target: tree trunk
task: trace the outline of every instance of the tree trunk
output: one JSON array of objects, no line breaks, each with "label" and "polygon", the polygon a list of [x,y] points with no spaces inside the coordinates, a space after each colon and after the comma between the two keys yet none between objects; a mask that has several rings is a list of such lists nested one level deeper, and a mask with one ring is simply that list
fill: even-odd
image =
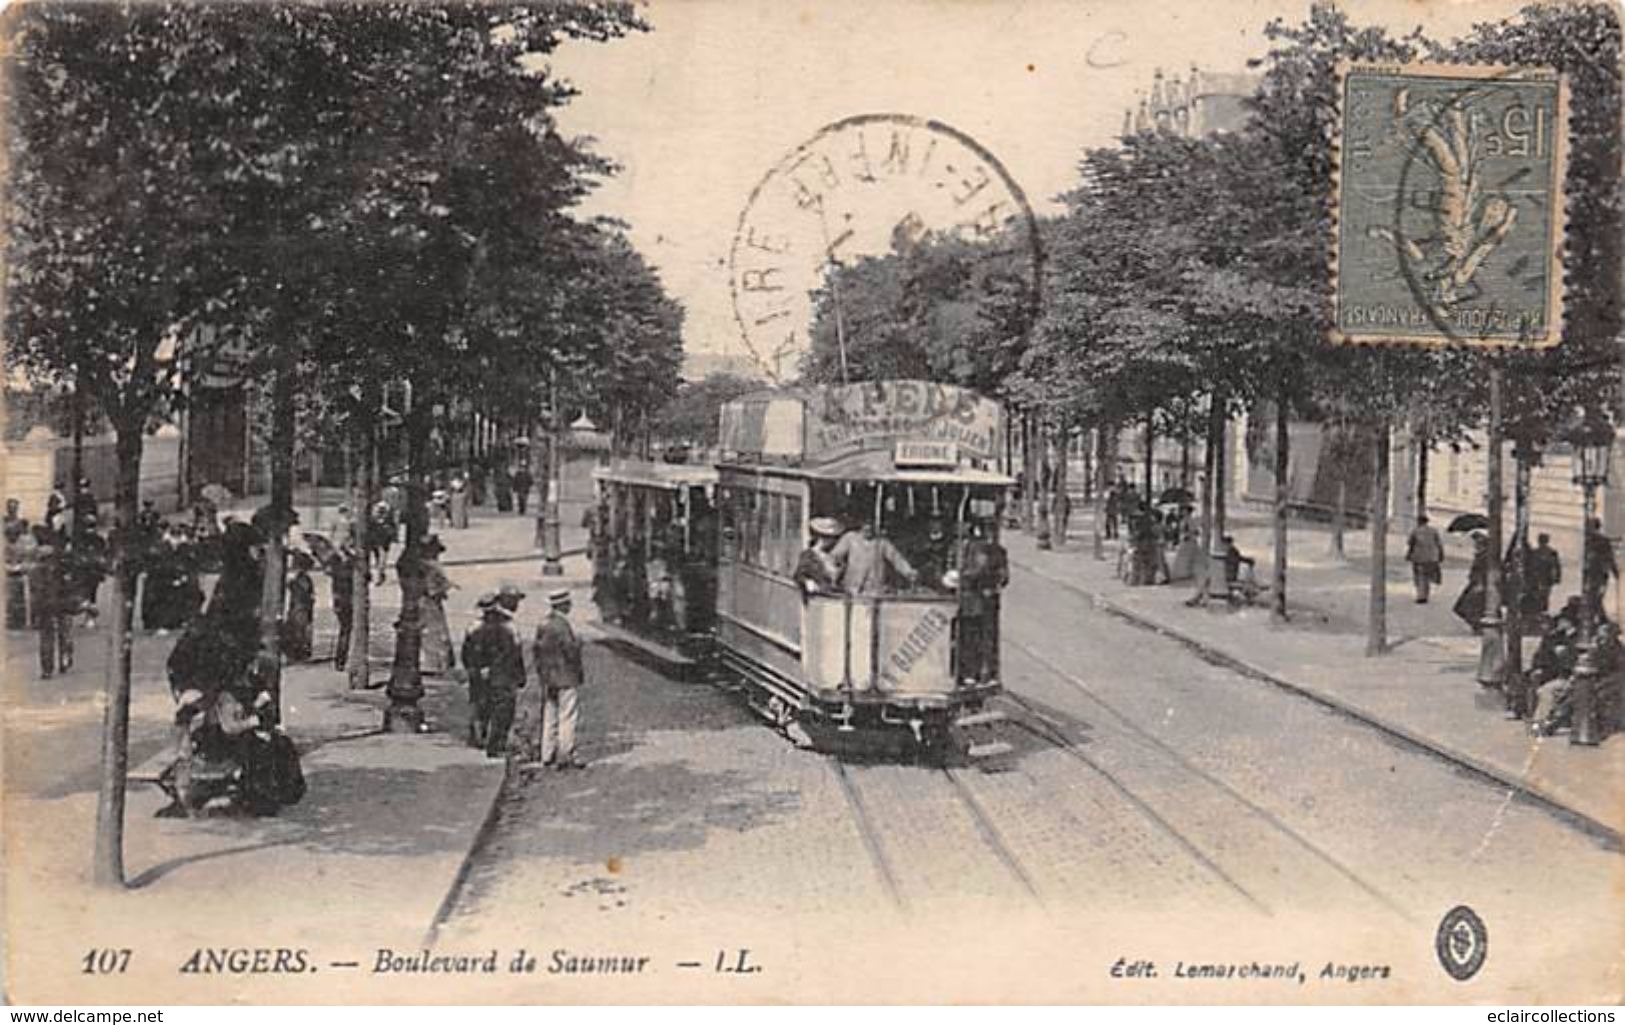
[{"label": "tree trunk", "polygon": [[1337,475],[1335,507],[1333,513],[1330,546],[1330,553],[1340,559],[1345,558],[1345,540],[1347,493],[1346,475],[1340,462],[1336,469]]},{"label": "tree trunk", "polygon": [[1226,534],[1227,512],[1227,472],[1226,449],[1227,421],[1223,413],[1223,403],[1221,409],[1210,425],[1213,432],[1213,443],[1215,451],[1212,489],[1213,499],[1213,517],[1212,532],[1217,537],[1221,538]]},{"label": "tree trunk", "polygon": [[376,474],[377,446],[376,430],[369,415],[357,431],[358,458],[354,460],[354,475],[352,479],[352,534],[355,557],[352,561],[352,631],[346,660],[347,683],[351,690],[366,689],[370,683],[370,660],[371,568],[367,545],[367,534],[371,510],[377,494]]},{"label": "tree trunk", "polygon": [[1093,554],[1096,561],[1105,561],[1104,530],[1105,508],[1107,496],[1112,484],[1109,474],[1112,462],[1108,457],[1108,443],[1110,432],[1104,424],[1095,429],[1095,443],[1096,455],[1094,464],[1095,484],[1093,495]]},{"label": "tree trunk", "polygon": [[1523,631],[1522,596],[1527,585],[1527,553],[1529,549],[1530,495],[1533,468],[1537,459],[1534,447],[1525,440],[1514,445],[1515,472],[1514,495],[1514,530],[1511,545],[1512,557],[1508,576],[1509,608],[1505,630],[1504,672],[1508,711],[1526,716],[1529,712],[1523,678],[1522,647]]},{"label": "tree trunk", "polygon": [[1087,504],[1093,501],[1095,490],[1095,451],[1087,432],[1081,430],[1078,439],[1078,448],[1083,467],[1083,491],[1082,500]]},{"label": "tree trunk", "polygon": [[1212,549],[1214,520],[1216,464],[1222,460],[1216,438],[1222,432],[1221,403],[1215,392],[1209,396],[1209,406],[1204,441],[1203,491],[1201,503],[1200,536],[1201,553],[1204,560]]},{"label": "tree trunk", "polygon": [[1067,525],[1066,519],[1063,515],[1063,506],[1067,500],[1068,461],[1069,455],[1069,434],[1068,429],[1062,428],[1057,430],[1056,447],[1057,456],[1050,499],[1050,519],[1052,536],[1056,545],[1064,545],[1066,541]]},{"label": "tree trunk", "polygon": [[1020,521],[1022,530],[1030,533],[1035,530],[1032,513],[1036,491],[1036,470],[1034,458],[1031,418],[1025,413],[1020,414],[1022,485],[1020,491],[1021,500]]},{"label": "tree trunk", "polygon": [[1145,434],[1144,457],[1145,480],[1144,484],[1147,506],[1155,503],[1154,482],[1155,450],[1155,410],[1147,411],[1145,419]]},{"label": "tree trunk", "polygon": [[293,511],[295,427],[293,370],[286,360],[276,369],[272,389],[272,414],[270,448],[270,483],[268,535],[265,539],[263,580],[259,624],[259,673],[271,698],[271,717],[274,722],[281,722],[281,627],[284,614],[287,546],[286,541]]},{"label": "tree trunk", "polygon": [[1190,483],[1191,447],[1191,434],[1189,421],[1191,413],[1191,401],[1181,404],[1183,419],[1180,436],[1180,487],[1188,489]]},{"label": "tree trunk", "polygon": [[396,573],[401,599],[390,682],[386,691],[391,704],[385,713],[384,728],[391,732],[417,732],[424,723],[420,703],[424,693],[420,667],[423,626],[422,601],[424,590],[423,545],[428,525],[424,463],[428,436],[430,403],[418,402],[406,415],[405,424],[407,452],[406,497],[405,504],[406,538]]},{"label": "tree trunk", "polygon": [[1431,441],[1425,424],[1417,436],[1417,463],[1415,509],[1414,518],[1418,519],[1427,514],[1429,461]]},{"label": "tree trunk", "polygon": [[[1387,648],[1386,620],[1387,576],[1387,539],[1390,478],[1391,440],[1388,418],[1384,417],[1377,424],[1374,442],[1373,483],[1370,514],[1371,556],[1369,603],[1366,656],[1385,654]],[[1340,480],[1339,487],[1339,519],[1345,486]]]},{"label": "tree trunk", "polygon": [[110,653],[104,687],[105,699],[101,775],[97,805],[93,862],[94,879],[98,885],[121,888],[124,884],[123,833],[129,753],[128,736],[131,691],[132,639],[136,569],[130,543],[134,537],[139,504],[140,465],[143,445],[142,423],[119,424],[116,437],[117,487],[115,498],[115,526],[112,535],[112,576],[114,584],[114,607],[109,641]]},{"label": "tree trunk", "polygon": [[1503,372],[1498,363],[1492,360],[1490,370],[1490,411],[1487,453],[1488,462],[1487,487],[1488,550],[1486,562],[1484,615],[1482,621],[1480,661],[1476,680],[1485,686],[1498,686],[1504,677],[1504,645],[1502,605],[1504,586],[1502,570],[1503,533],[1502,526],[1503,488],[1502,452],[1504,431],[1503,392]]},{"label": "tree trunk", "polygon": [[1277,621],[1285,622],[1289,617],[1287,607],[1288,517],[1290,494],[1288,475],[1289,467],[1289,429],[1288,410],[1284,388],[1277,395],[1275,412],[1276,444],[1274,473],[1275,485],[1273,525],[1274,559],[1272,603],[1272,617]]},{"label": "tree trunk", "polygon": [[78,517],[80,501],[80,482],[84,476],[84,418],[83,399],[77,373],[76,373],[72,395],[71,410],[71,466],[68,499],[68,519],[73,537],[77,537],[83,528]]}]

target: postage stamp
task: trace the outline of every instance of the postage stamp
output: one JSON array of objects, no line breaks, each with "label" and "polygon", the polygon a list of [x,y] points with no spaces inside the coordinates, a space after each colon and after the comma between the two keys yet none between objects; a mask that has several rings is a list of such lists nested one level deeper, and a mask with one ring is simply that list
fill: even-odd
[{"label": "postage stamp", "polygon": [[1539,348],[1558,344],[1562,329],[1564,189],[1567,101],[1564,79],[1549,70],[1471,65],[1350,65],[1342,66],[1339,94],[1340,171],[1335,189],[1336,216],[1334,341],[1349,343],[1465,344],[1488,347]]},{"label": "postage stamp", "polygon": [[730,251],[730,285],[734,315],[742,340],[757,366],[775,381],[795,376],[797,361],[810,345],[811,293],[822,284],[827,268],[867,255],[880,255],[933,233],[975,242],[1006,240],[988,258],[1009,260],[1033,306],[1039,295],[1041,253],[1037,223],[1024,191],[997,158],[970,136],[938,121],[902,114],[872,114],[849,117],[823,127],[779,161],[755,187],[741,213]]}]

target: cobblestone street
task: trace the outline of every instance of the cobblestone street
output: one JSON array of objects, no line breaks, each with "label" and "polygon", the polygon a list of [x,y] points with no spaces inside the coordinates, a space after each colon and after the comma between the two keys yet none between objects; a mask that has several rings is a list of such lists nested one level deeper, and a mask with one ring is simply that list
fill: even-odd
[{"label": "cobblestone street", "polygon": [[977,922],[1005,932],[1017,921],[1048,928],[1117,915],[1171,916],[1243,935],[1297,935],[1296,929],[1414,934],[1424,951],[1440,914],[1468,902],[1494,923],[1510,948],[1544,934],[1539,961],[1500,961],[1512,981],[1574,952],[1549,937],[1554,906],[1580,937],[1618,934],[1601,894],[1619,869],[1619,856],[1594,836],[1430,755],[1397,744],[1369,726],[1199,659],[1183,647],[1114,618],[1043,578],[1018,569],[1006,605],[1004,722],[989,728],[1014,749],[992,761],[954,768],[845,761],[797,748],[750,713],[739,696],[711,683],[676,681],[627,651],[601,643],[589,649],[584,772],[530,772],[513,780],[438,938],[444,949],[466,949],[518,937],[607,949],[635,934],[646,944],[669,942],[679,959],[696,936],[748,945],[765,923],[795,918],[810,937],[828,930],[905,937]]}]

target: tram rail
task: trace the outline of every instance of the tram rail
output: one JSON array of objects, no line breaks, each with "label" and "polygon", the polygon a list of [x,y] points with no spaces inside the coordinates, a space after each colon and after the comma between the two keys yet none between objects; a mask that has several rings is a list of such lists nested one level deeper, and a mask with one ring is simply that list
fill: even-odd
[{"label": "tram rail", "polygon": [[[1116,722],[1122,732],[1231,801],[1390,912],[1407,922],[1417,921],[1404,905],[1360,876],[1344,862],[1221,779],[1206,771],[1102,698],[1084,681],[1027,645],[1006,637],[1003,644],[1016,650],[1058,679],[1063,681]],[[1267,914],[1275,911],[1265,901],[1245,888],[1196,843],[1114,773],[1097,762],[1063,735],[1057,725],[1025,698],[1006,689],[999,699],[1016,706],[1023,714],[1007,719],[1013,726],[1051,746],[1107,781],[1113,788],[1207,869],[1247,902]]]}]

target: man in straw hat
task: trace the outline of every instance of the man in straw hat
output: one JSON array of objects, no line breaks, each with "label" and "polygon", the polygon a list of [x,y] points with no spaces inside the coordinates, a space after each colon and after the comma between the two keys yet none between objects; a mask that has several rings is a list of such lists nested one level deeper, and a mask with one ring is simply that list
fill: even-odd
[{"label": "man in straw hat", "polygon": [[810,536],[808,546],[801,553],[793,577],[804,596],[832,592],[836,589],[839,573],[839,566],[832,552],[841,531],[841,523],[832,517],[815,517],[809,524]]},{"label": "man in straw hat", "polygon": [[572,605],[570,591],[561,588],[548,594],[550,613],[537,630],[533,644],[533,659],[538,680],[535,696],[527,695],[514,727],[514,747],[530,760],[552,765],[561,770],[586,767],[575,755],[578,714],[577,693],[584,680],[581,644],[568,619]]},{"label": "man in straw hat", "polygon": [[468,634],[462,646],[462,656],[469,682],[471,710],[470,740],[477,746],[483,745],[488,756],[497,757],[505,752],[508,731],[514,718],[516,695],[525,682],[525,670],[521,645],[512,624],[513,612],[502,603],[498,594],[490,593],[481,597],[477,604],[482,616],[481,624]]}]

